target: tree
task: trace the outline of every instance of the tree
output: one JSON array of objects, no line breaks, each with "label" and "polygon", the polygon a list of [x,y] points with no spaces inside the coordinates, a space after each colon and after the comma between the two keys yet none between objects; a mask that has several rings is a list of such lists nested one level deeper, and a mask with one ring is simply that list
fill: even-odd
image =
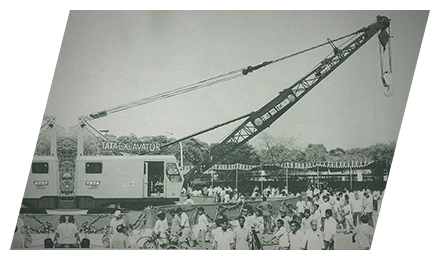
[{"label": "tree", "polygon": [[289,149],[281,144],[277,144],[276,146],[272,146],[266,149],[260,151],[261,156],[262,160],[261,160],[263,164],[281,164],[286,162],[290,162],[295,158],[298,153],[298,151]]},{"label": "tree", "polygon": [[[206,143],[199,140],[195,138],[189,138],[189,139],[182,141],[183,151],[183,159],[184,165],[195,165],[201,161],[205,157],[209,156],[209,145]],[[174,154],[179,161],[180,159],[180,147],[178,143],[174,145],[173,152],[170,154]],[[171,139],[174,140],[176,139]]]},{"label": "tree", "polygon": [[345,153],[345,151],[341,148],[338,147],[338,148],[330,150],[329,153],[330,156],[340,157],[344,155]]},{"label": "tree", "polygon": [[343,161],[368,161],[372,160],[368,155],[368,151],[367,153],[366,148],[352,148],[348,150],[347,149],[345,154],[342,158]]},{"label": "tree", "polygon": [[380,161],[385,161],[391,164],[393,159],[396,145],[396,141],[392,141],[387,144],[383,143],[378,143],[367,148],[366,147],[366,151],[367,155],[373,159],[371,160]]},{"label": "tree", "polygon": [[[261,160],[262,164],[281,164],[287,162],[298,161],[297,159],[301,158],[300,150],[295,147],[296,139],[294,138],[288,138],[274,137],[266,133],[262,133],[260,140],[258,153],[259,153]],[[302,161],[302,159],[299,160]]]},{"label": "tree", "polygon": [[318,162],[327,161],[327,156],[328,158],[327,151],[327,150],[323,144],[310,144],[306,147],[305,151],[306,159],[307,162]]},{"label": "tree", "polygon": [[[232,164],[239,163],[252,165],[253,164],[260,164],[260,156],[252,146],[248,143],[243,144],[237,149],[229,153],[226,152],[231,149],[234,144],[229,143],[224,146],[220,148],[218,148],[217,144],[211,144],[209,150],[211,151],[210,156],[214,159],[220,156],[226,156],[219,163],[226,164]],[[212,151],[216,151],[215,154]]]},{"label": "tree", "polygon": [[295,155],[294,158],[294,162],[301,163],[306,163],[307,161],[307,156],[305,152],[306,151],[298,150],[297,150]]}]

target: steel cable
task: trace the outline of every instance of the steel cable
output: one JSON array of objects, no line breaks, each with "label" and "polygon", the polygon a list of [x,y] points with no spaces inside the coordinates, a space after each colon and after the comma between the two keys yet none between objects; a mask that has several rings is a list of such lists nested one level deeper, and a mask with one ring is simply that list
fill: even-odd
[{"label": "steel cable", "polygon": [[[146,104],[183,94],[200,89],[224,82],[244,76],[256,70],[269,65],[291,58],[295,56],[318,48],[329,44],[329,41],[310,48],[293,53],[277,59],[271,61],[267,61],[255,66],[249,66],[246,68],[237,69],[227,73],[194,83],[169,91],[131,102],[127,103],[102,111],[95,113],[89,114],[87,117],[88,120],[96,119],[107,115],[111,113],[119,112],[127,109]],[[332,41],[338,41],[356,34],[360,31],[358,31],[336,39]]]}]

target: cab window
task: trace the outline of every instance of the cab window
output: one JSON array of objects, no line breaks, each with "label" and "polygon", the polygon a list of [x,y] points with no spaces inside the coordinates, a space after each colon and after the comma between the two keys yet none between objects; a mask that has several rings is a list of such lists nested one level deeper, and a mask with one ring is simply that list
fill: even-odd
[{"label": "cab window", "polygon": [[87,162],[85,166],[85,170],[86,174],[101,174],[102,172],[102,163],[98,162]]},{"label": "cab window", "polygon": [[167,177],[171,183],[177,183],[182,181],[182,178],[178,169],[177,165],[174,163],[166,163],[166,173]]},{"label": "cab window", "polygon": [[49,172],[49,164],[46,162],[40,162],[36,163],[32,163],[32,173],[35,174],[48,174]]}]

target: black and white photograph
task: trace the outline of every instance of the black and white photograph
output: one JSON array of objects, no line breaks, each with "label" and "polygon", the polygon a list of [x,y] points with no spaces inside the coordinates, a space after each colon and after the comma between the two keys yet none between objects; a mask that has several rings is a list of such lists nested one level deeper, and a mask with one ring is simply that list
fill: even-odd
[{"label": "black and white photograph", "polygon": [[393,159],[399,143],[398,139],[430,11],[424,10],[70,10],[68,14],[46,103],[39,128],[25,130],[34,133],[33,157],[26,163],[30,171],[21,173],[26,181],[21,202],[15,223],[5,223],[11,250],[123,250],[371,250],[389,180],[394,181]]}]

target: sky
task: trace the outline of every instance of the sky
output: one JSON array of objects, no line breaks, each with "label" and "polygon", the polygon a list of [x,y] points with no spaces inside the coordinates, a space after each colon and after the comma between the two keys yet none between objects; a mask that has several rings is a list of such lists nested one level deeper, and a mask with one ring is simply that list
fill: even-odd
[{"label": "sky", "polygon": [[[77,123],[78,117],[165,92],[248,66],[279,58],[354,32],[374,22],[378,14],[391,18],[391,52],[393,76],[393,97],[384,97],[380,76],[379,41],[374,37],[263,133],[276,138],[295,140],[294,146],[301,148],[310,143],[324,144],[328,149],[366,147],[381,142],[397,141],[399,131],[428,15],[428,11],[70,11],[65,29],[45,111],[46,115],[56,116],[57,122],[67,129]],[[328,45],[256,71],[247,76],[167,99],[129,109],[89,122],[96,128],[117,136],[125,135],[183,137],[257,110],[302,77],[333,50]],[[243,121],[241,121],[196,137],[207,143],[218,143]],[[257,135],[251,143],[258,144],[261,137]]]}]

